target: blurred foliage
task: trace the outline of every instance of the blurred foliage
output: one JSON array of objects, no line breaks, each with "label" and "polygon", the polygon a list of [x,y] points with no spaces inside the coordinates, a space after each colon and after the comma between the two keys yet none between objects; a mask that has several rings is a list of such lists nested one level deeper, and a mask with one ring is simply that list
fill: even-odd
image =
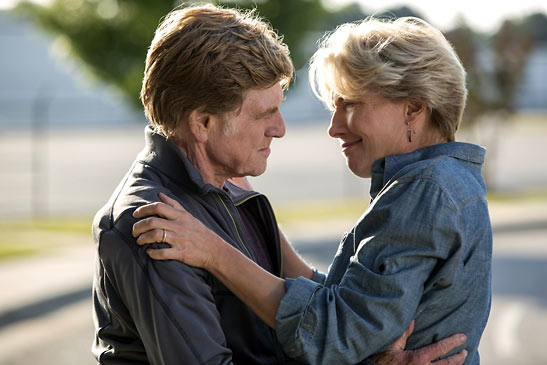
[{"label": "blurred foliage", "polygon": [[[462,122],[462,128],[471,126],[479,144],[488,146],[489,160],[495,159],[498,152],[501,130],[515,110],[517,94],[527,62],[535,41],[534,35],[526,28],[507,19],[495,34],[487,36],[475,32],[463,22],[459,26],[445,34],[456,50],[467,72],[468,99]],[[493,166],[490,162],[483,166],[483,175],[490,190],[496,187],[489,185],[493,172]]]},{"label": "blurred foliage", "polygon": [[474,31],[463,22],[453,30],[445,32],[445,37],[451,42],[459,56],[467,72],[467,83],[469,94],[464,119],[464,123],[469,125],[477,122],[483,114],[494,113],[506,116],[514,111],[517,91],[520,84],[526,63],[533,48],[535,37],[528,29],[506,19],[497,32],[491,36],[487,37]]},{"label": "blurred foliage", "polygon": [[29,2],[23,2],[15,10],[20,13],[29,16],[41,26],[59,37],[72,55],[81,61],[94,76],[116,86],[135,106],[140,107],[138,97],[144,69],[144,64],[147,48],[151,41],[160,19],[174,7],[173,0],[54,0],[50,5],[44,6]]},{"label": "blurred foliage", "polygon": [[543,13],[534,13],[524,18],[517,23],[518,27],[523,31],[531,35],[535,43],[540,43],[547,44],[547,16]]},{"label": "blurred foliage", "polygon": [[[59,41],[99,79],[118,87],[135,108],[142,108],[138,98],[143,72],[147,48],[162,17],[181,4],[181,0],[54,0],[46,6],[24,1],[18,6],[16,11],[33,19],[41,26],[58,37]],[[445,33],[456,49],[468,73],[469,98],[465,118],[466,124],[473,123],[480,116],[493,110],[511,112],[514,105],[515,93],[534,42],[547,42],[547,17],[543,14],[533,14],[516,22],[506,21],[497,33],[490,37],[475,32],[463,22],[456,28]],[[211,2],[225,6],[246,9],[257,8],[259,15],[267,19],[284,38],[290,49],[296,69],[304,66],[314,50],[314,42],[327,30],[331,30],[341,23],[362,19],[367,16],[358,4],[354,3],[330,12],[324,7],[322,0],[216,0]],[[372,14],[378,17],[422,16],[405,5],[385,12]],[[205,1],[186,1],[187,4]]]},{"label": "blurred foliage", "polygon": [[[180,1],[168,0],[54,0],[48,5],[41,5],[26,1],[21,2],[16,10],[19,14],[30,17],[42,27],[55,35],[74,57],[82,62],[91,74],[104,81],[117,87],[135,107],[142,108],[138,99],[144,69],[144,65],[147,49],[163,16],[176,7],[182,6]],[[208,2],[243,9],[257,8],[259,15],[268,20],[277,31],[281,34],[291,50],[292,58],[297,69],[304,66],[312,51],[304,46],[311,34],[321,31],[328,22],[328,17],[337,15],[327,11],[320,0],[275,0],[251,1],[220,0]],[[349,6],[340,10],[339,14],[348,14],[348,10],[358,18],[362,18],[362,12],[356,12],[357,7]],[[186,1],[187,4],[205,1]]]},{"label": "blurred foliage", "polygon": [[[176,7],[188,4],[207,1],[187,1],[181,5],[181,0],[54,0],[48,5],[41,5],[27,1],[21,2],[16,10],[19,14],[29,17],[45,29],[57,37],[57,41],[95,77],[117,87],[133,106],[140,110],[141,106],[138,97],[141,85],[146,53],[155,31],[163,16]],[[322,35],[325,30],[332,29],[341,23],[363,19],[366,15],[358,4],[350,4],[333,11],[328,11],[322,4],[322,0],[217,0],[208,2],[241,9],[257,9],[259,15],[271,23],[273,27],[282,35],[290,50],[296,69],[303,67],[314,51],[314,41]],[[382,16],[395,16],[418,15],[407,7],[400,7],[388,12],[375,15]]]}]

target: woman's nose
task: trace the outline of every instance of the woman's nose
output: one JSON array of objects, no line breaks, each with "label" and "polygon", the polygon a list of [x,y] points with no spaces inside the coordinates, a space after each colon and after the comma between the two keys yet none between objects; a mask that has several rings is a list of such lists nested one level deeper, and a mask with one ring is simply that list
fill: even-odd
[{"label": "woman's nose", "polygon": [[332,115],[330,124],[328,130],[328,134],[333,138],[337,138],[342,134],[344,133],[344,118],[343,114],[339,111],[335,110]]}]

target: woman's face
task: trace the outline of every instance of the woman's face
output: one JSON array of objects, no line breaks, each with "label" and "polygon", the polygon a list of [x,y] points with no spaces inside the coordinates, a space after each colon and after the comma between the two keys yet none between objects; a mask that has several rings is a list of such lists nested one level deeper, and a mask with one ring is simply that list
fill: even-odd
[{"label": "woman's face", "polygon": [[408,127],[407,122],[408,102],[404,101],[398,102],[391,101],[379,95],[372,93],[358,100],[346,100],[340,97],[335,98],[335,110],[328,131],[329,135],[340,140],[342,151],[346,158],[349,169],[356,175],[364,178],[371,177],[372,166],[375,161],[386,156],[410,152],[411,148],[407,135]]}]

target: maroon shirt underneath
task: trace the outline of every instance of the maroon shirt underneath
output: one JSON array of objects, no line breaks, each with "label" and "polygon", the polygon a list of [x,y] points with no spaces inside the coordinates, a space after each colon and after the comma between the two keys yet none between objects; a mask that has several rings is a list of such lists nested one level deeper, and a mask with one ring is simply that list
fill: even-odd
[{"label": "maroon shirt underneath", "polygon": [[255,259],[258,265],[274,275],[272,260],[267,247],[266,246],[266,242],[263,231],[259,227],[254,216],[240,205],[237,208],[240,215],[243,226],[241,237],[243,241]]}]

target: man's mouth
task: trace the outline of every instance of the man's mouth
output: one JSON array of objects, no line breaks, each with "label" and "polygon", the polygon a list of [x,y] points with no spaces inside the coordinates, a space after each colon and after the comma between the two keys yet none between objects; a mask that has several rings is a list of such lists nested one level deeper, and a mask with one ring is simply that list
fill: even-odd
[{"label": "man's mouth", "polygon": [[271,151],[270,147],[269,146],[264,148],[263,148],[258,151],[261,152],[265,153],[269,155]]}]

